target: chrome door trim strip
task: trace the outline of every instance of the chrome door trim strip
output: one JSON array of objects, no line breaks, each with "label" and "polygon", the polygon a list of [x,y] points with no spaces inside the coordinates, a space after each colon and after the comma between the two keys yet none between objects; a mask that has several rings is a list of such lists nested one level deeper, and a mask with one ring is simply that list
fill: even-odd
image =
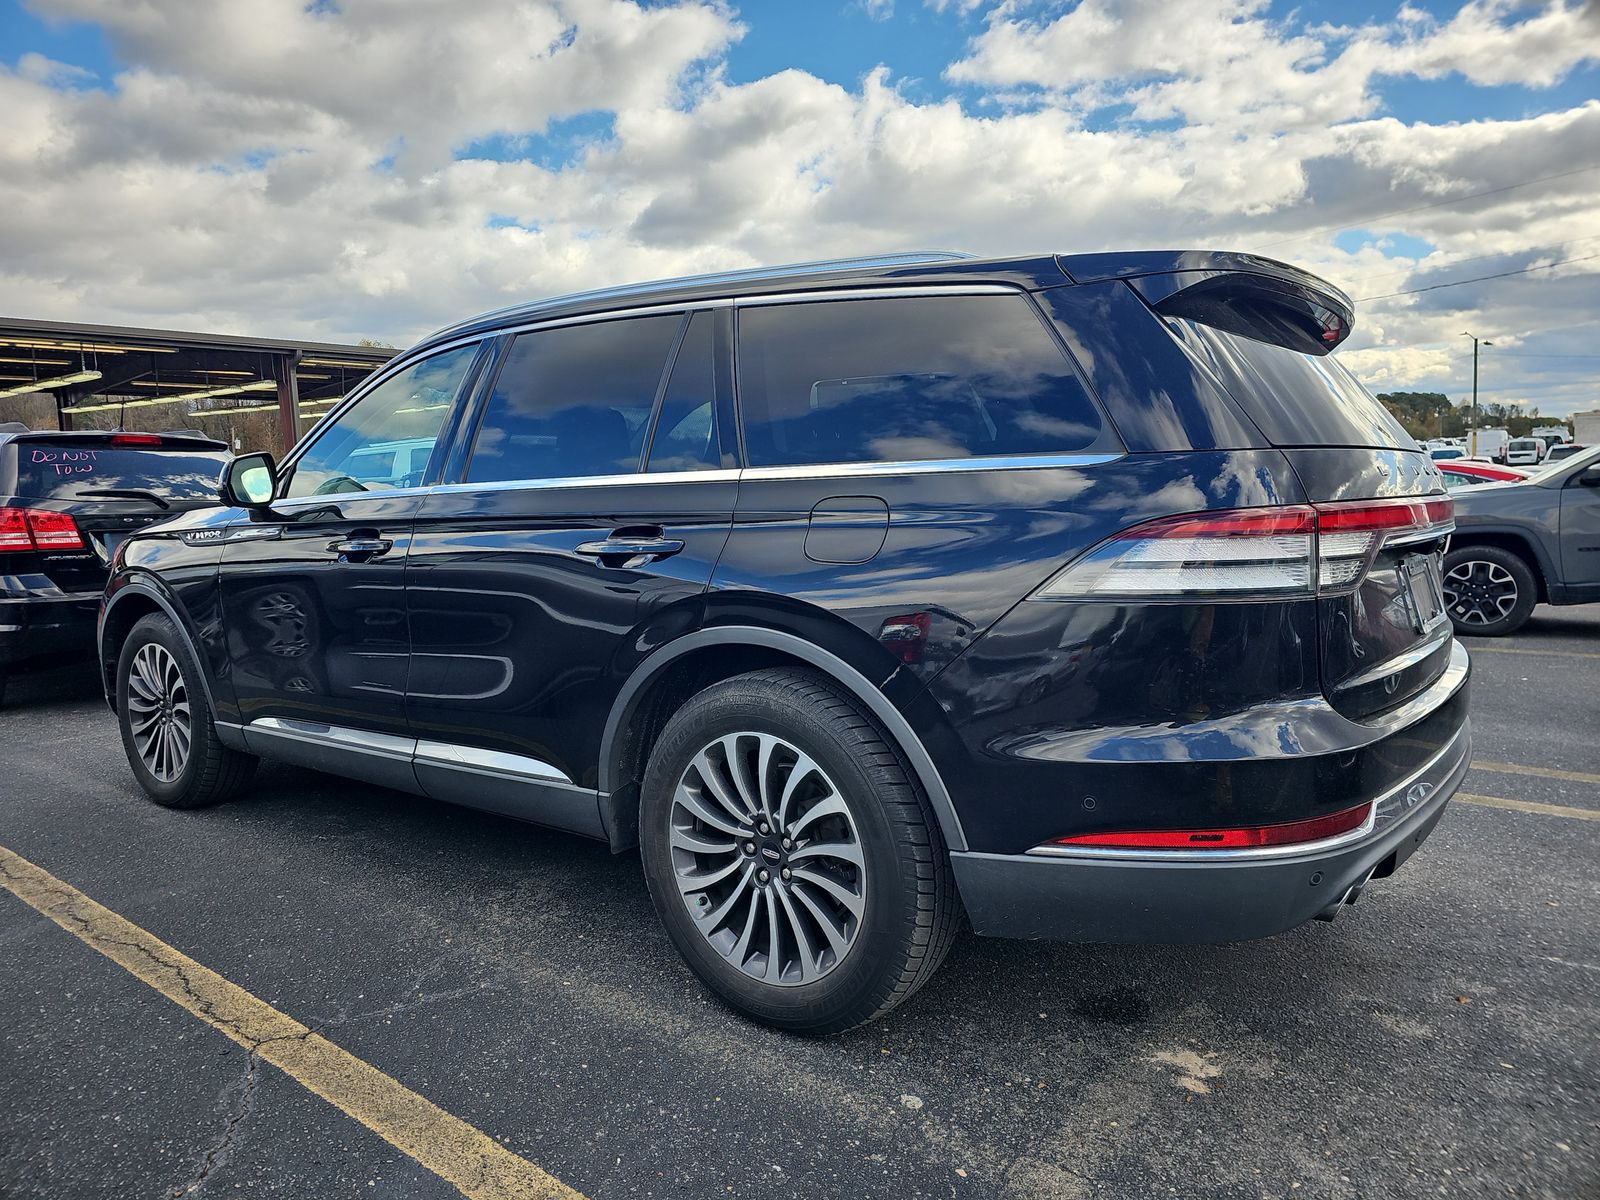
[{"label": "chrome door trim strip", "polygon": [[[1141,848],[1041,845],[1028,850],[1025,856],[1116,861],[1197,864],[1286,859],[1319,854],[1363,841],[1374,833],[1380,812],[1389,803],[1403,797],[1452,754],[1463,760],[1453,773],[1464,774],[1466,770],[1464,741],[1469,738],[1469,726],[1463,725],[1453,738],[1416,771],[1373,800],[1368,815],[1360,827],[1329,838],[1280,846],[1256,847],[1228,850],[1145,849]],[[1438,789],[1429,788],[1430,796]]]},{"label": "chrome door trim strip", "polygon": [[412,738],[357,729],[301,719],[269,717],[253,719],[244,727],[247,734],[265,736],[409,762],[413,759],[416,741]]},{"label": "chrome door trim strip", "polygon": [[565,773],[558,768],[537,758],[423,739],[416,742],[415,759],[417,764],[473,773],[519,782],[535,782],[545,785],[562,787],[593,794],[593,789],[581,788]]}]

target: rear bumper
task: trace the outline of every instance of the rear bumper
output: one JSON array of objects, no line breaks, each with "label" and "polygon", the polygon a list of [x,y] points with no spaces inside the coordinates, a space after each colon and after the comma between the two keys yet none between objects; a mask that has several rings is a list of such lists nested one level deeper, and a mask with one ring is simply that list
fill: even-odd
[{"label": "rear bumper", "polygon": [[1372,875],[1390,875],[1430,834],[1470,766],[1470,725],[1464,722],[1454,738],[1419,770],[1379,797],[1371,829],[1303,846],[1241,851],[1151,851],[1061,848],[1059,853],[1010,855],[964,852],[951,855],[960,892],[974,927],[980,935],[1087,942],[1148,943],[1218,943],[1262,938],[1296,927],[1337,904]]},{"label": "rear bumper", "polygon": [[43,655],[93,656],[95,646],[95,634],[100,592],[85,593],[57,593],[53,595],[0,596],[0,666]]}]

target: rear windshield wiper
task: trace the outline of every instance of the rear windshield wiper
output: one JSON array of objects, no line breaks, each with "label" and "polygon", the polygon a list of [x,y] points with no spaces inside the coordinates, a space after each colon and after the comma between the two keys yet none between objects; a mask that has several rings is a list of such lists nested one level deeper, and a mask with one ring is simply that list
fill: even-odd
[{"label": "rear windshield wiper", "polygon": [[81,497],[98,496],[143,499],[154,503],[164,510],[170,509],[171,505],[168,501],[152,491],[134,488],[104,488],[102,489],[80,489],[74,495]]}]

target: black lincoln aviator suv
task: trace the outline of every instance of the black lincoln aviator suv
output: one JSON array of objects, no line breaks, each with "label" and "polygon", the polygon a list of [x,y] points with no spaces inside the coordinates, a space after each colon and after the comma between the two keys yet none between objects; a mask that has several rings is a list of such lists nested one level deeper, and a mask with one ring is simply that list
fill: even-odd
[{"label": "black lincoln aviator suv", "polygon": [[100,659],[134,775],[156,802],[182,809],[225,799],[266,755],[635,847],[665,931],[700,979],[743,1013],[782,1029],[838,1031],[885,1013],[931,977],[965,914],[979,934],[1088,941],[1218,942],[1266,936],[1336,912],[1374,878],[1390,875],[1428,835],[1468,766],[1467,657],[1451,635],[1438,568],[1453,509],[1431,460],[1332,357],[1352,320],[1350,300],[1319,279],[1265,258],[1210,252],[1150,252],[986,260],[928,255],[818,264],[620,288],[501,310],[440,331],[402,355],[321,421],[281,465],[247,454],[223,471],[223,508],[185,514],[123,542],[100,614]]}]

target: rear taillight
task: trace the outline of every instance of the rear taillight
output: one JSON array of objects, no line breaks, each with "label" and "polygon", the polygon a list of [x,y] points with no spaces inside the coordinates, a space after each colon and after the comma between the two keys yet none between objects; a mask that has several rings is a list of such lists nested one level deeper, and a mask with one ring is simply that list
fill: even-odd
[{"label": "rear taillight", "polygon": [[1383,543],[1401,538],[1420,540],[1445,536],[1453,527],[1453,503],[1448,497],[1228,510],[1161,518],[1124,530],[1057,574],[1035,594],[1044,598],[1299,598],[1348,590],[1359,582]]},{"label": "rear taillight", "polygon": [[1330,814],[1298,821],[1272,825],[1183,830],[1155,830],[1121,831],[1071,836],[1055,839],[1046,846],[1081,846],[1128,849],[1194,850],[1242,849],[1316,842],[1360,829],[1365,825],[1372,811],[1371,801]]},{"label": "rear taillight", "polygon": [[27,527],[24,510],[17,508],[0,508],[0,552],[13,551],[24,551],[33,549],[33,542]]},{"label": "rear taillight", "polygon": [[51,552],[82,550],[87,546],[74,519],[68,514],[48,510],[15,508],[0,509],[0,552],[30,551],[34,550]]},{"label": "rear taillight", "polygon": [[1446,498],[1346,502],[1318,505],[1319,553],[1319,585],[1322,591],[1337,591],[1353,585],[1364,575],[1376,551],[1384,542],[1413,535],[1422,538],[1441,536],[1453,529],[1453,500]]}]

